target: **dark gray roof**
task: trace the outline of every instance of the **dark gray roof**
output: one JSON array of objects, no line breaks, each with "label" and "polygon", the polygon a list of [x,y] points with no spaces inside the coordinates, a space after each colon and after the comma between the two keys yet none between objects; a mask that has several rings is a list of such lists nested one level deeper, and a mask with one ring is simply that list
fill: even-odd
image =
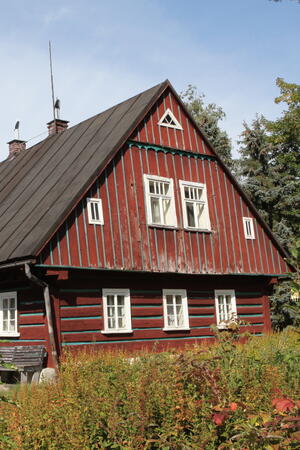
[{"label": "dark gray roof", "polygon": [[130,136],[140,121],[169,84],[168,80],[99,114],[63,132],[49,137],[27,150],[22,152],[12,160],[6,160],[0,164],[0,263],[10,260],[21,259],[36,255],[41,246],[49,239],[66,216],[73,208],[82,194],[86,191],[99,172],[104,168],[118,150]]}]

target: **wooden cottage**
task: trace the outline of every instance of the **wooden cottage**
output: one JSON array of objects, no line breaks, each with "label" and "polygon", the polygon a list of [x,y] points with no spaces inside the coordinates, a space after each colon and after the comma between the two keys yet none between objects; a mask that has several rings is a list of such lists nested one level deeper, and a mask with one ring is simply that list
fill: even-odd
[{"label": "wooden cottage", "polygon": [[49,123],[49,137],[27,150],[23,141],[10,141],[10,157],[0,164],[0,338],[13,345],[43,345],[48,353],[48,367],[54,367],[56,355],[66,348],[92,345],[108,347],[125,346],[129,349],[156,345],[157,349],[200,342],[213,337],[210,325],[217,324],[221,329],[236,315],[249,324],[244,326],[256,335],[270,330],[269,295],[276,280],[288,271],[284,251],[247,197],[192,118],[169,82],[166,81],[68,129],[68,122],[57,119]]}]

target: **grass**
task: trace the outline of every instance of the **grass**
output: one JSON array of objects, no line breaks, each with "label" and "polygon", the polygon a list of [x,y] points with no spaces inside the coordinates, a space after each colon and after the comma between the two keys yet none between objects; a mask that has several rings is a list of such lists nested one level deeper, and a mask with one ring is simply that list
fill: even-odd
[{"label": "grass", "polygon": [[298,330],[287,330],[279,334],[249,338],[245,344],[238,344],[230,334],[222,333],[217,344],[209,347],[198,346],[180,351],[172,351],[161,353],[139,352],[133,355],[103,351],[81,351],[76,354],[66,353],[62,362],[60,375],[56,384],[24,386],[9,397],[14,403],[1,402],[0,443],[2,449],[171,449],[263,449],[300,448],[299,416],[300,380],[300,336]]}]

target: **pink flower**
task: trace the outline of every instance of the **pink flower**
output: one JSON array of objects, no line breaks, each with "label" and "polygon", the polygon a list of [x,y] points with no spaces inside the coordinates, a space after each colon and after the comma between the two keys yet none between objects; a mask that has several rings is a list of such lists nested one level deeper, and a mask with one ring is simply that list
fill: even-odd
[{"label": "pink flower", "polygon": [[280,412],[284,412],[289,411],[294,408],[295,404],[293,401],[287,398],[275,398],[274,400],[273,398],[272,404],[275,408],[276,410]]},{"label": "pink flower", "polygon": [[223,421],[226,419],[227,415],[228,414],[220,413],[215,413],[213,416],[213,422],[218,426],[222,425]]},{"label": "pink flower", "polygon": [[238,407],[238,404],[235,402],[231,402],[230,405],[230,410],[232,411],[236,411]]}]

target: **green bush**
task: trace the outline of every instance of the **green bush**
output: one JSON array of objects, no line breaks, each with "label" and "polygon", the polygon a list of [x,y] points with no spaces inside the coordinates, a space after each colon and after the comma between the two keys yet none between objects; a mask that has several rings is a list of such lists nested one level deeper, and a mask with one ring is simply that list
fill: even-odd
[{"label": "green bush", "polygon": [[216,345],[190,347],[181,352],[173,351],[162,353],[139,352],[134,355],[103,351],[81,351],[76,354],[66,353],[62,362],[60,375],[57,383],[26,386],[15,393],[15,404],[2,403],[1,435],[0,440],[3,449],[197,449],[235,448],[242,449],[299,448],[299,417],[297,411],[300,395],[300,342],[298,330],[287,330],[281,333],[260,337],[251,337],[243,344],[236,342],[229,333],[222,333]]}]

